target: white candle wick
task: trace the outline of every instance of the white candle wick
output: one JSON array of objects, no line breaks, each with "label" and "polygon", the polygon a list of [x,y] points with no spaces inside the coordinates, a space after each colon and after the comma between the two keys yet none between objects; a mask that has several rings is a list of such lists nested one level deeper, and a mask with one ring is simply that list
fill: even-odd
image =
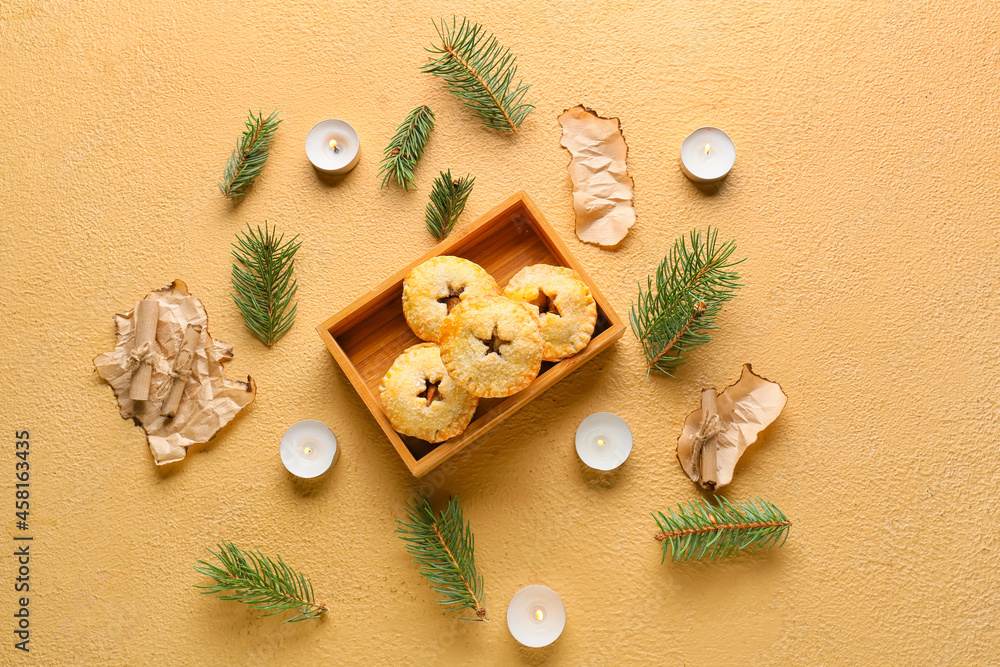
[{"label": "white candle wick", "polygon": [[607,442],[603,439],[598,439],[597,443],[598,445],[603,447],[606,443]]},{"label": "white candle wick", "polygon": [[544,609],[540,607],[536,607],[531,610],[531,620],[537,623],[543,621],[545,616]]},{"label": "white candle wick", "polygon": [[705,155],[709,155],[710,153],[711,148],[710,144],[706,143],[705,148]]},{"label": "white candle wick", "polygon": [[341,149],[339,148],[338,143],[335,139],[331,139],[329,143],[329,147],[335,152],[333,153],[339,153]]}]

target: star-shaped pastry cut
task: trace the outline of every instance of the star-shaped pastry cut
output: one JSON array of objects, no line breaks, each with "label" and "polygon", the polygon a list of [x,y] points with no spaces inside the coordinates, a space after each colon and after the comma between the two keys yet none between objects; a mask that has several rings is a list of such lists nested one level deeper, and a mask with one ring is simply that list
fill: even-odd
[{"label": "star-shaped pastry cut", "polygon": [[440,386],[440,381],[432,383],[429,379],[425,381],[425,389],[417,395],[421,398],[426,398],[426,403],[427,407],[430,407],[434,401],[442,400],[439,390]]},{"label": "star-shaped pastry cut", "polygon": [[501,348],[506,345],[510,345],[513,341],[505,339],[499,336],[498,327],[495,325],[493,332],[491,335],[490,339],[479,339],[486,347],[486,354],[496,354],[502,356],[502,352]]}]

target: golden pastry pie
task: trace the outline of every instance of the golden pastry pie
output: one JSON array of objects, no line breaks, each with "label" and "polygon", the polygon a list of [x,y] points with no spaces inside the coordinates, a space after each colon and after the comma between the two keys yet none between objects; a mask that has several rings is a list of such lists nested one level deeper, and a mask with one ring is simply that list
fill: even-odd
[{"label": "golden pastry pie", "polygon": [[438,345],[431,343],[422,343],[410,347],[398,356],[381,382],[380,397],[387,416],[397,432],[434,443],[438,443],[461,434],[471,421],[478,404],[478,399],[450,378],[442,362]]},{"label": "golden pastry pie", "polygon": [[495,280],[481,267],[468,260],[452,256],[437,256],[423,263],[411,270],[404,280],[402,301],[404,314],[409,326],[418,337],[426,341],[439,342],[441,324],[449,312],[464,299],[477,296],[499,295],[499,289]]},{"label": "golden pastry pie", "polygon": [[463,301],[445,318],[441,328],[441,358],[451,377],[474,395],[487,398],[509,396],[527,387],[538,374],[542,362],[543,340],[537,318],[524,304],[499,296],[471,298]]},{"label": "golden pastry pie", "polygon": [[597,308],[590,291],[577,272],[570,268],[540,264],[524,267],[512,278],[503,293],[506,297],[525,303],[538,317],[544,341],[543,360],[555,361],[571,356],[586,347],[593,334],[597,317]]}]

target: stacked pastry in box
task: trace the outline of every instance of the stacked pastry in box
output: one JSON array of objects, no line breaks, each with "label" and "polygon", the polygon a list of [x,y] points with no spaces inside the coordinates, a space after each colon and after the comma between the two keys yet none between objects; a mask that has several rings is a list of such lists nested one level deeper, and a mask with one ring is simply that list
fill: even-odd
[{"label": "stacked pastry in box", "polygon": [[406,322],[417,336],[427,342],[412,346],[399,355],[381,382],[381,399],[388,418],[398,432],[436,444],[461,434],[471,422],[480,398],[506,397],[527,388],[539,373],[542,361],[558,361],[585,349],[593,334],[598,310],[588,287],[573,269],[541,264],[522,268],[502,291],[494,279],[479,265],[455,256],[438,256],[417,266],[405,277],[402,300]]}]

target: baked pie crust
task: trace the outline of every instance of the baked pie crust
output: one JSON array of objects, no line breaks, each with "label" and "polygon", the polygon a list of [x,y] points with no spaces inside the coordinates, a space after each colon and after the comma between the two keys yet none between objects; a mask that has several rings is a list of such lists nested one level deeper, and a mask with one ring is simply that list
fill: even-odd
[{"label": "baked pie crust", "polygon": [[543,361],[556,361],[573,355],[585,348],[591,339],[596,324],[597,310],[592,294],[577,272],[570,268],[540,264],[523,267],[510,281],[503,292],[505,297],[522,302],[538,317],[544,342]]},{"label": "baked pie crust", "polygon": [[525,304],[499,296],[464,299],[445,319],[441,327],[441,358],[451,377],[474,395],[486,398],[509,396],[527,387],[538,374],[542,362],[543,342],[538,319]]},{"label": "baked pie crust", "polygon": [[436,343],[440,341],[441,324],[450,311],[461,302],[468,298],[480,296],[499,295],[499,288],[495,280],[480,266],[468,260],[452,256],[437,256],[413,268],[404,280],[402,300],[404,315],[409,326],[420,339]]},{"label": "baked pie crust", "polygon": [[433,443],[438,443],[461,434],[472,420],[479,400],[451,378],[442,362],[438,345],[431,343],[422,343],[410,347],[398,356],[381,382],[380,396],[387,417],[398,432]]}]

